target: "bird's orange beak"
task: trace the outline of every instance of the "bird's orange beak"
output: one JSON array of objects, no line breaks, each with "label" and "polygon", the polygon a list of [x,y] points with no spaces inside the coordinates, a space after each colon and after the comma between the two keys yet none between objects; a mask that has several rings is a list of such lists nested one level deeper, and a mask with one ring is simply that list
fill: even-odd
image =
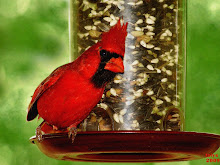
[{"label": "bird's orange beak", "polygon": [[104,69],[117,73],[124,73],[124,68],[123,61],[121,57],[117,58],[111,58],[106,64],[104,68]]}]

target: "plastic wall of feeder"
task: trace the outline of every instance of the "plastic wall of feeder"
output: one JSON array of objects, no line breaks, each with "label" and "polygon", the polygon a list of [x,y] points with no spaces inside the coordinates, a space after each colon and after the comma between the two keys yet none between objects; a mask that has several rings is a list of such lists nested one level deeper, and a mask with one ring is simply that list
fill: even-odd
[{"label": "plastic wall of feeder", "polygon": [[[119,74],[107,85],[102,99],[92,113],[80,127],[82,131],[98,130],[96,131],[111,130],[115,131],[122,130],[143,130],[166,131],[183,131],[184,125],[185,97],[185,0],[174,0],[170,1],[162,0],[136,0],[138,1],[122,0],[114,1],[100,0],[96,1],[92,0],[71,0],[70,31],[71,59],[75,58],[100,40],[101,34],[109,29],[116,24],[119,18],[123,18],[124,22],[128,22],[128,24],[124,62],[125,70],[124,74]],[[104,113],[107,112],[109,117],[101,118],[100,113],[95,120],[94,113],[96,113],[97,108]],[[94,125],[94,128],[88,127],[85,125]],[[103,126],[107,123],[108,127]]]}]

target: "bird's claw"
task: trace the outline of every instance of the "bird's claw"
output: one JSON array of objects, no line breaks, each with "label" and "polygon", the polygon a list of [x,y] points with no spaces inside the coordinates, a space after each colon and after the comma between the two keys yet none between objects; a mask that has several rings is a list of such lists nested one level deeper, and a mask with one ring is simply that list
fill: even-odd
[{"label": "bird's claw", "polygon": [[68,139],[69,137],[72,141],[72,143],[73,143],[77,134],[77,128],[75,127],[70,127],[72,126],[68,127]]},{"label": "bird's claw", "polygon": [[41,129],[41,126],[38,126],[36,130],[36,138],[38,142],[42,142],[43,141],[43,137]]}]

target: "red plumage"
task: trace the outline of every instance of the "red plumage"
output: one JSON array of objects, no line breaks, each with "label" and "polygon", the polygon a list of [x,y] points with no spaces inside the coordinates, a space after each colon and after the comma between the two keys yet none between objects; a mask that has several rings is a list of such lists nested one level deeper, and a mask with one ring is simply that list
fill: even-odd
[{"label": "red plumage", "polygon": [[119,20],[118,22],[114,27],[109,30],[109,32],[104,32],[102,35],[102,48],[108,50],[110,52],[114,52],[118,54],[120,54],[124,56],[125,50],[125,46],[121,46],[122,43],[125,43],[126,36],[127,34],[127,27],[128,23],[124,24],[123,23],[122,27]]},{"label": "red plumage", "polygon": [[[123,68],[123,64],[122,57],[124,56],[126,32],[127,24],[121,26],[120,21],[119,22],[107,32],[103,33],[101,41],[91,47],[80,56],[73,62],[64,65],[58,68],[51,73],[37,88],[34,93],[31,101],[28,108],[27,120],[29,121],[34,119],[38,115],[44,119],[48,124],[53,125],[59,128],[75,127],[86,118],[92,109],[98,103],[101,98],[106,84],[110,80],[105,78],[109,73],[112,77],[115,73],[122,72]],[[110,52],[106,58],[111,60],[105,61],[105,70],[101,63],[104,57],[100,53],[103,49]],[[112,52],[117,54],[120,56],[118,58],[114,57],[110,57]],[[96,77],[101,78],[100,81],[105,81],[100,83]],[[102,85],[97,85],[96,82],[100,84]]]}]

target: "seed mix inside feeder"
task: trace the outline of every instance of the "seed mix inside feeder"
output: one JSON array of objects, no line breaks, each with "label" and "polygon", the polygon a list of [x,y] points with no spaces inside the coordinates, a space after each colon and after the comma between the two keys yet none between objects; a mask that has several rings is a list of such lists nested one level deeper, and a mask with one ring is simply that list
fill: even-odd
[{"label": "seed mix inside feeder", "polygon": [[121,17],[123,21],[128,23],[124,62],[125,69],[124,74],[118,74],[106,87],[102,98],[87,118],[78,127],[78,134],[73,144],[67,137],[67,133],[52,130],[45,122],[42,127],[45,133],[43,142],[39,143],[34,137],[30,140],[37,144],[41,151],[50,157],[63,160],[78,161],[128,162],[146,162],[191,160],[205,157],[208,151],[212,153],[216,151],[220,144],[220,136],[209,134],[190,132],[184,132],[185,90],[185,0],[70,0],[70,31],[71,57],[75,58],[100,40],[102,33],[107,31],[118,22]]},{"label": "seed mix inside feeder", "polygon": [[[184,111],[184,84],[185,60],[183,35],[179,34],[183,31],[184,25],[181,25],[183,18],[182,13],[179,12],[178,0],[166,1],[141,1],[143,0],[131,1],[124,0],[118,1],[103,1],[94,2],[86,1],[78,1],[78,15],[79,15],[77,27],[78,31],[77,43],[76,43],[79,54],[85,51],[92,45],[96,43],[100,38],[101,33],[106,31],[116,24],[119,18],[123,17],[124,21],[128,23],[128,35],[126,41],[126,46],[124,62],[125,68],[124,74],[117,75],[112,82],[107,85],[103,97],[98,106],[104,110],[112,111],[109,115],[113,121],[113,126],[112,130],[145,130],[168,131],[179,131],[183,130]],[[169,127],[165,127],[163,123],[167,123],[169,119]],[[173,114],[166,117],[167,113]]]}]

